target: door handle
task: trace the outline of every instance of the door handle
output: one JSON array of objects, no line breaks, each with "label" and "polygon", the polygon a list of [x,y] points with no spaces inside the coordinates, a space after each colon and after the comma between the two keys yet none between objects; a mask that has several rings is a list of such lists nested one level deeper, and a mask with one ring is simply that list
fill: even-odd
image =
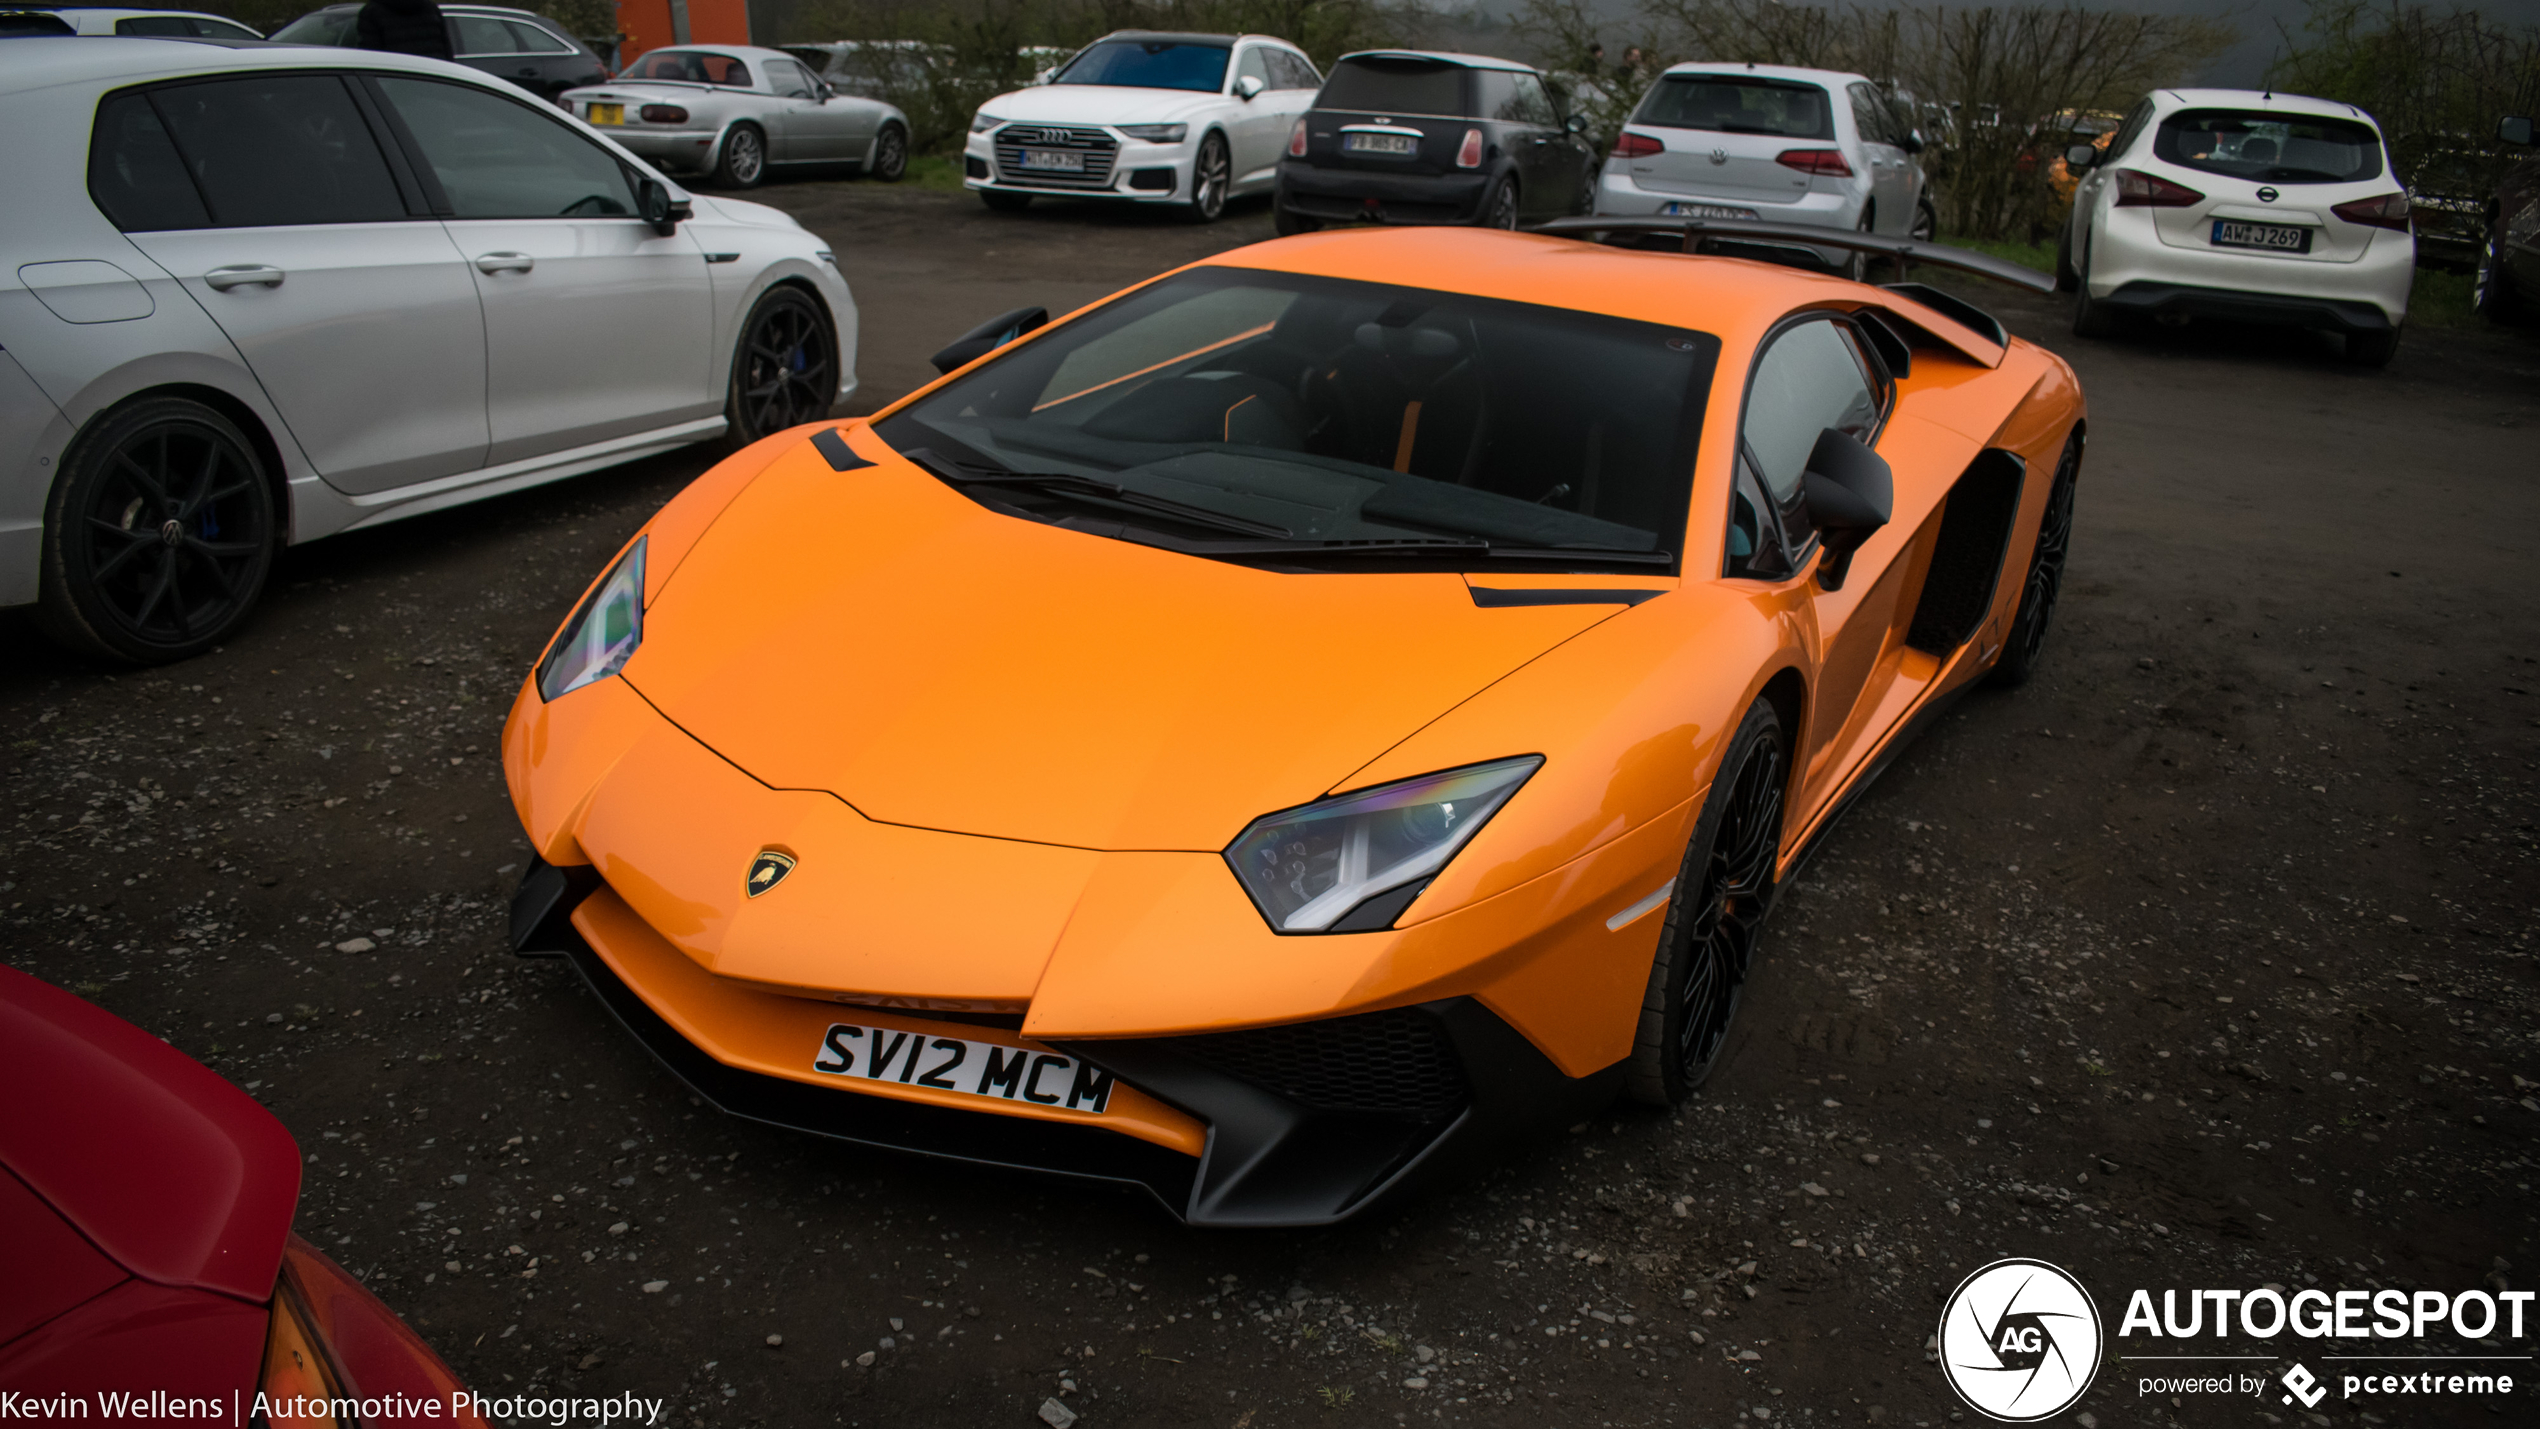
[{"label": "door handle", "polygon": [[530,272],[534,267],[534,257],[525,253],[506,251],[480,255],[475,260],[476,266],[484,273],[491,274],[507,271]]},{"label": "door handle", "polygon": [[213,269],[207,273],[204,280],[211,289],[224,292],[240,286],[264,286],[270,288],[281,286],[285,277],[284,270],[267,265],[234,265]]}]

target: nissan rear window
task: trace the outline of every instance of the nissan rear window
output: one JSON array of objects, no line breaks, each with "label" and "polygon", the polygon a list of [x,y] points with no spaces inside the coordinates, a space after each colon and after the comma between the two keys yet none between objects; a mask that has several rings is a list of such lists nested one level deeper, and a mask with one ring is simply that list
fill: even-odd
[{"label": "nissan rear window", "polygon": [[2156,132],[2154,154],[2161,160],[2191,169],[2267,183],[2341,183],[2371,180],[2382,173],[2381,146],[2377,134],[2366,125],[2339,119],[2224,110],[2184,110],[2164,118]]},{"label": "nissan rear window", "polygon": [[1737,76],[1692,74],[1663,76],[1629,121],[1637,125],[1822,140],[1835,138],[1828,92],[1811,84]]},{"label": "nissan rear window", "polygon": [[1336,62],[1316,101],[1315,108],[1341,111],[1462,117],[1468,114],[1464,66],[1419,60],[1367,58]]}]

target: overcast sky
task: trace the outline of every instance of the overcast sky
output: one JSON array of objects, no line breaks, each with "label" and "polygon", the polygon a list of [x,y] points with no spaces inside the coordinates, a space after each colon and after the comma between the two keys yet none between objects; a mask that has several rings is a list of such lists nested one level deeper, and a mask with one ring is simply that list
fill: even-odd
[{"label": "overcast sky", "polygon": [[[2278,26],[2298,33],[2308,7],[2300,0],[2133,0],[2126,4],[2095,8],[2128,9],[2151,13],[2181,13],[2208,16],[2232,23],[2242,34],[2241,42],[2222,56],[2196,82],[2229,87],[2251,87],[2263,80],[2267,67],[2283,48]],[[2540,0],[2487,0],[2483,3],[2459,7],[2479,10],[2498,20],[2519,25],[2540,24]],[[1630,28],[1623,21],[1637,9],[1632,0],[1595,0],[1597,10],[1618,17],[1617,33]],[[1483,0],[1481,9],[1504,16],[1518,7],[1510,0]],[[1860,0],[1867,5],[1883,5],[1893,0]],[[2433,8],[2440,10],[2453,8],[2438,1]]]}]

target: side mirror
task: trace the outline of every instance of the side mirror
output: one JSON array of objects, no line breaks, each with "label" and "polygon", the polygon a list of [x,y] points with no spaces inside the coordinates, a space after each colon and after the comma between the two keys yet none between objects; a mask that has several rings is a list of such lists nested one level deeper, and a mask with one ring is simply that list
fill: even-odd
[{"label": "side mirror", "polygon": [[1825,553],[1818,570],[1819,585],[1828,592],[1841,589],[1853,553],[1890,520],[1892,512],[1892,474],[1888,463],[1856,438],[1836,428],[1823,429],[1803,470],[1802,485],[1811,520],[1824,541]]},{"label": "side mirror", "polygon": [[1563,121],[1566,131],[1575,135],[1585,135],[1589,129],[1589,119],[1583,114],[1571,114]]},{"label": "side mirror", "polygon": [[2070,145],[2065,152],[2065,159],[2068,169],[2077,171],[2095,166],[2101,153],[2095,145],[2083,143]]},{"label": "side mirror", "polygon": [[1233,91],[1242,99],[1248,102],[1257,97],[1265,88],[1264,81],[1256,76],[1246,75],[1237,79]]},{"label": "side mirror", "polygon": [[2503,142],[2518,146],[2531,146],[2534,142],[2534,122],[2530,117],[2514,116],[2502,119],[2498,125],[2497,136]]},{"label": "side mirror", "polygon": [[639,215],[652,229],[656,236],[665,237],[673,236],[679,224],[692,217],[692,205],[684,200],[674,200],[667,187],[660,180],[648,178],[642,181],[638,193]]},{"label": "side mirror", "polygon": [[834,97],[836,92],[833,86],[825,81],[815,81],[815,98],[818,103],[825,104]]},{"label": "side mirror", "polygon": [[1901,148],[1909,155],[1919,155],[1928,147],[1927,142],[1919,129],[1906,131],[1900,144]]},{"label": "side mirror", "polygon": [[929,362],[941,373],[947,374],[1047,324],[1048,314],[1044,307],[1028,307],[1002,314],[979,325],[933,355]]}]

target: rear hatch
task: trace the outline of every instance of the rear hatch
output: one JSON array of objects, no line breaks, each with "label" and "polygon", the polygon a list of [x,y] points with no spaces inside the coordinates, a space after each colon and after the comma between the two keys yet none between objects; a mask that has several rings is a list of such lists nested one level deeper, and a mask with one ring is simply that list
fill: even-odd
[{"label": "rear hatch", "polygon": [[2155,227],[2164,245],[2183,248],[2240,252],[2297,261],[2347,264],[2363,257],[2377,229],[2336,216],[2334,206],[2398,191],[2402,187],[2389,173],[2380,137],[2370,126],[2349,120],[2251,110],[2190,109],[2166,117],[2155,132],[2154,175],[2198,194],[2197,202],[2154,207]]},{"label": "rear hatch", "polygon": [[1832,183],[1778,161],[1791,149],[1837,149],[1832,99],[1823,87],[1805,82],[1733,74],[1673,73],[1661,77],[1626,125],[1629,131],[1660,142],[1662,150],[1626,159],[1629,175],[1643,190],[1751,203],[1788,204],[1808,195],[1812,182]]},{"label": "rear hatch", "polygon": [[1470,71],[1460,64],[1410,56],[1362,56],[1337,61],[1306,118],[1308,145],[1305,162],[1317,169],[1434,177],[1453,171],[1456,153],[1470,124]]}]

